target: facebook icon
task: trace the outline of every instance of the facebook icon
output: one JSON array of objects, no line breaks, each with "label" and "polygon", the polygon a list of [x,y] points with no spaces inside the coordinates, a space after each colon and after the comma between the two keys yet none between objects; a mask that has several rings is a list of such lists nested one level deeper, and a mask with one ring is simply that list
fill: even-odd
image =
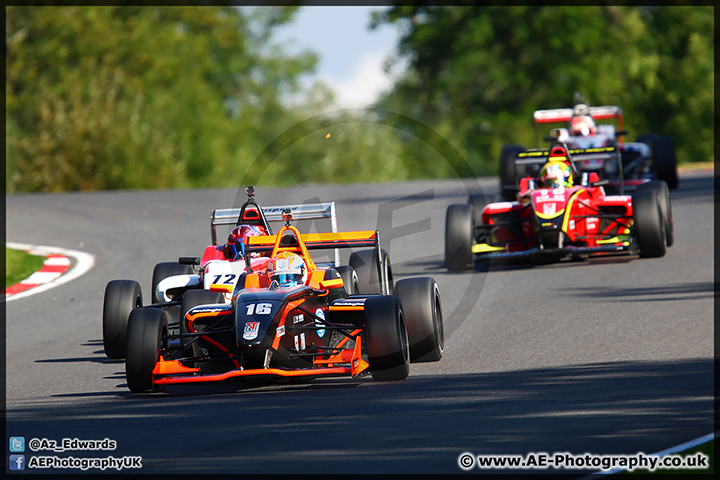
[{"label": "facebook icon", "polygon": [[10,458],[10,470],[24,470],[25,466],[25,462],[24,455],[11,455]]}]

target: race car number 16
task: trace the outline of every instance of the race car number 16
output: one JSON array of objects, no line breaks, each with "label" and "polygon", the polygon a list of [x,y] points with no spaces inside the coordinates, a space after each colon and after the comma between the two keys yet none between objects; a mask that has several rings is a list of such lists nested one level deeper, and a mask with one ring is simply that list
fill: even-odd
[{"label": "race car number 16", "polygon": [[259,303],[257,304],[250,304],[246,305],[247,312],[246,312],[248,316],[255,314],[262,315],[266,315],[271,313],[271,303]]}]

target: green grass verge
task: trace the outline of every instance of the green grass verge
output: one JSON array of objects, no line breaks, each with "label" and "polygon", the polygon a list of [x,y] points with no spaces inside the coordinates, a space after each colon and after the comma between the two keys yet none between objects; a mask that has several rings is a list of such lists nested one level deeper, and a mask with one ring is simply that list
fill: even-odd
[{"label": "green grass verge", "polygon": [[654,475],[661,474],[692,475],[696,474],[705,475],[714,475],[714,440],[713,440],[684,451],[675,453],[670,455],[686,457],[691,457],[699,452],[705,454],[708,458],[709,469],[657,469],[651,472],[645,469],[636,469],[631,472],[622,472],[612,477],[624,477],[634,475]]},{"label": "green grass verge", "polygon": [[15,284],[23,280],[28,277],[33,273],[41,268],[45,259],[43,256],[31,255],[23,251],[12,249],[6,247],[6,288]]}]

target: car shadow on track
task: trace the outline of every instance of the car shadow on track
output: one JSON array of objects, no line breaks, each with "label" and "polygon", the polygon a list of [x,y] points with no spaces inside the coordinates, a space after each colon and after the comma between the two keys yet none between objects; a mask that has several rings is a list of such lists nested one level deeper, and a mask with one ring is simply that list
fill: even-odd
[{"label": "car shadow on track", "polygon": [[[303,385],[280,385],[252,388],[225,385],[167,388],[164,393],[140,395],[129,394],[122,381],[111,390],[92,394],[58,395],[33,405],[8,405],[6,430],[37,438],[108,436],[119,443],[114,455],[143,455],[143,473],[370,473],[463,473],[456,463],[461,452],[486,455],[526,455],[530,452],[569,452],[576,455],[654,453],[714,431],[713,358],[701,358],[670,361],[622,361],[483,373],[418,375],[411,366],[410,376],[401,382],[373,382],[370,378],[317,380]],[[593,471],[572,469],[545,473],[589,474]],[[491,473],[477,468],[476,473]]]}]

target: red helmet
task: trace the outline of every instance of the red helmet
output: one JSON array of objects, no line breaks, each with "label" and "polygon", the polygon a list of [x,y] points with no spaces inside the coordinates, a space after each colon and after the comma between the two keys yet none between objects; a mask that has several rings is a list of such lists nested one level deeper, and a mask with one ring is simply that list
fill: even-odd
[{"label": "red helmet", "polygon": [[587,115],[579,115],[572,118],[570,122],[569,130],[570,136],[585,136],[594,135],[596,132],[596,126],[591,116]]},{"label": "red helmet", "polygon": [[251,225],[243,224],[235,227],[228,236],[227,244],[233,259],[235,258],[240,254],[244,254],[244,238],[252,236],[261,236],[266,234],[263,227]]}]

